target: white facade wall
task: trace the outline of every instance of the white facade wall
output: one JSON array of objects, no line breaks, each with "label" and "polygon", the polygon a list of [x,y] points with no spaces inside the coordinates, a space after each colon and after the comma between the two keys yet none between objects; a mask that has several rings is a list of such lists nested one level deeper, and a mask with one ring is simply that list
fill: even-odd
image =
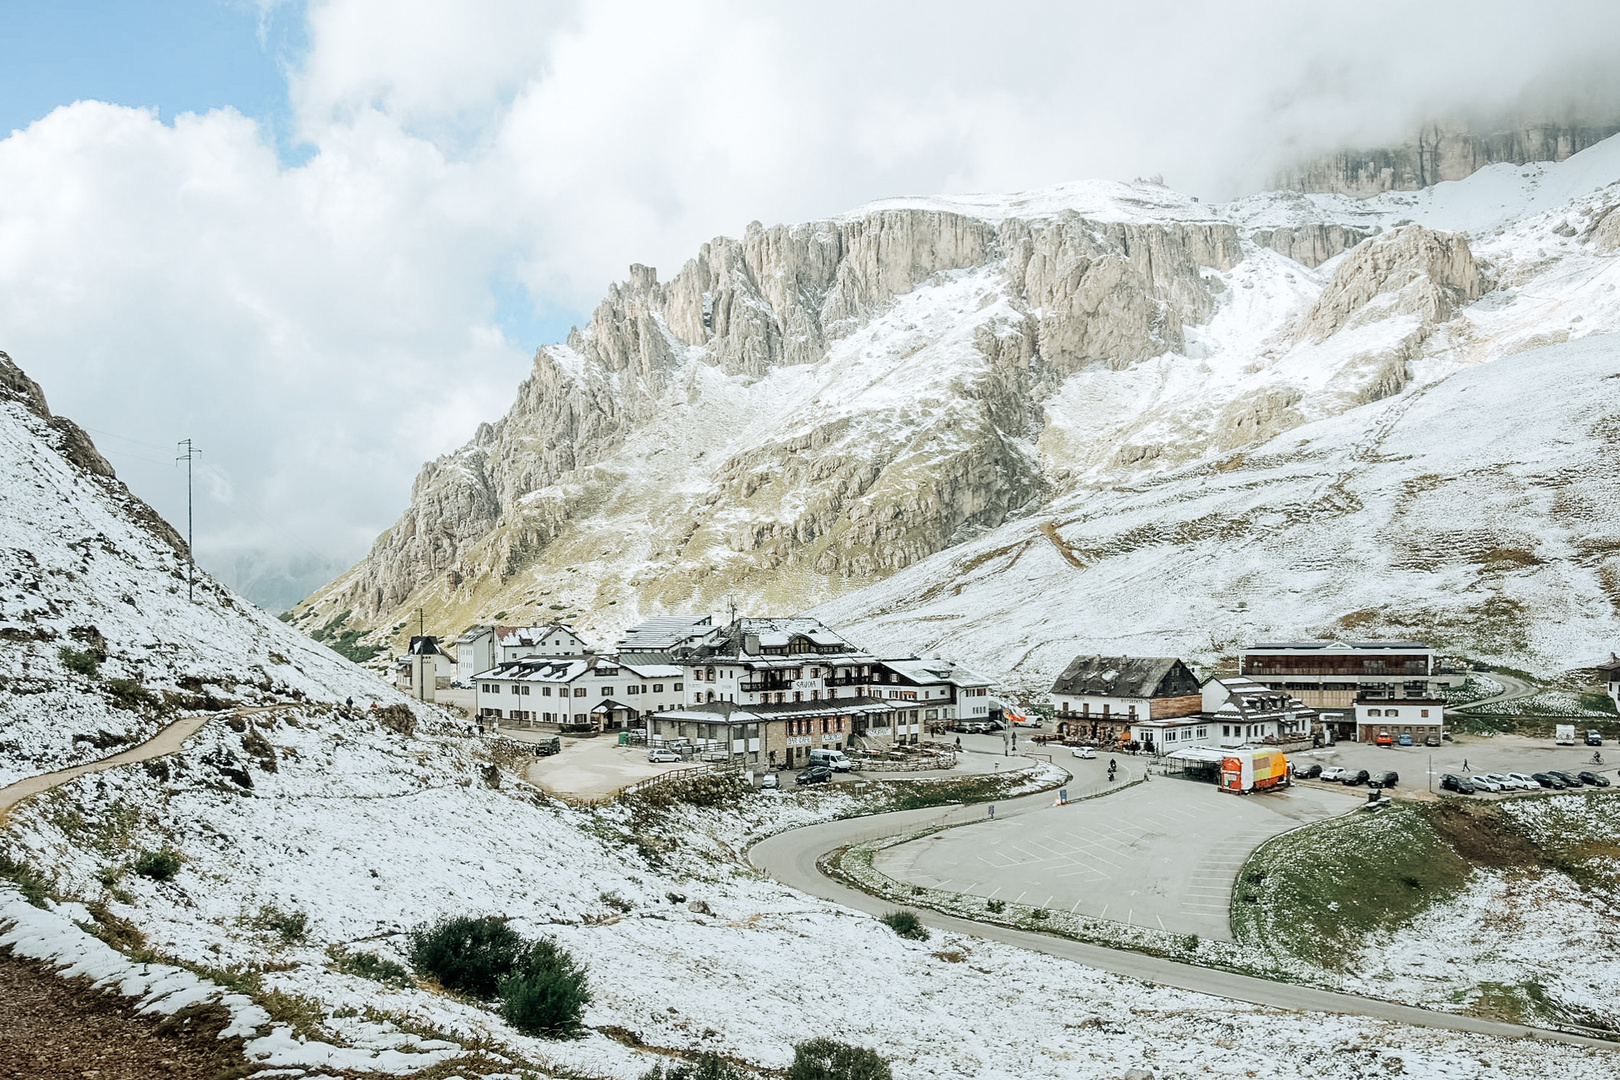
[{"label": "white facade wall", "polygon": [[1151,717],[1151,704],[1148,698],[1107,697],[1088,695],[1066,696],[1059,694],[1048,696],[1047,702],[1057,711],[1078,715],[1082,714],[1086,705],[1090,705],[1090,719],[1101,720],[1106,705],[1110,722],[1127,722],[1133,718],[1131,710],[1135,710],[1134,719],[1143,721]]},{"label": "white facade wall", "polygon": [[644,714],[679,708],[684,703],[683,678],[643,678],[623,668],[617,676],[604,676],[588,673],[569,682],[499,678],[477,679],[476,695],[477,715],[490,715],[486,710],[497,710],[502,719],[512,719],[514,713],[526,713],[529,720],[563,723],[585,723],[591,720],[591,710],[609,697]]}]

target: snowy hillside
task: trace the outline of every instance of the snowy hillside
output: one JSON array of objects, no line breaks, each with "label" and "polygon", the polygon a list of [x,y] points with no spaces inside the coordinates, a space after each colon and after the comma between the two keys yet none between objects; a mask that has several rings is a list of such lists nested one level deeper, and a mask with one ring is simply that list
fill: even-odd
[{"label": "snowy hillside", "polygon": [[0,354],[0,476],[6,477],[0,512],[0,787],[24,776],[106,756],[117,747],[143,740],[182,713],[289,701],[403,700],[331,651],[311,642],[199,572],[194,603],[188,600],[183,538],[120,483],[81,429],[50,413],[43,394],[4,354]]},{"label": "snowy hillside", "polygon": [[[1087,182],[1013,195],[886,199],[822,223],[749,230],[741,241],[718,238],[667,283],[640,266],[568,344],[543,348],[512,412],[419,477],[410,510],[359,565],[297,609],[297,626],[312,633],[341,616],[396,648],[417,605],[446,634],[477,621],[570,618],[601,639],[643,616],[681,610],[789,611],[825,604],[823,615],[867,625],[910,609],[942,616],[934,597],[992,572],[972,560],[1055,526],[1129,507],[1134,527],[1153,528],[1154,499],[1213,475],[1229,488],[1264,482],[1273,501],[1302,506],[1318,498],[1315,473],[1252,474],[1242,464],[1273,437],[1319,423],[1312,452],[1348,461],[1378,421],[1457,373],[1543,346],[1613,332],[1620,318],[1620,139],[1610,139],[1558,164],[1492,165],[1461,181],[1366,199],[1276,191],[1214,206],[1152,184]],[[1615,631],[1615,611],[1585,604],[1606,590],[1605,521],[1566,516],[1546,526],[1562,545],[1532,547],[1547,565],[1530,576],[1569,583],[1582,618],[1561,628],[1563,608],[1531,603],[1482,624],[1470,614],[1497,594],[1467,570],[1469,554],[1430,544],[1433,572],[1348,590],[1313,578],[1309,596],[1247,585],[1258,549],[1235,521],[1225,543],[1169,525],[1134,557],[1129,584],[1038,559],[1019,562],[1033,597],[1049,586],[1109,619],[1060,634],[1210,655],[1228,638],[1333,627],[1434,632],[1459,649],[1546,668],[1578,662]],[[1045,679],[1050,622],[991,603],[971,616],[998,625],[998,673]],[[1363,566],[1408,559],[1376,515],[1337,517],[1328,549],[1291,551],[1292,560],[1319,566],[1354,548]],[[1207,563],[1213,593],[1181,604],[1181,566]],[[1572,423],[1549,398],[1521,450]],[[956,647],[943,622],[905,629],[905,640]],[[1457,456],[1429,470],[1450,481],[1466,463]],[[1367,615],[1387,604],[1406,620]]]},{"label": "snowy hillside", "polygon": [[[1162,1077],[1425,1076],[1520,1076],[1542,1061],[1542,1046],[1348,1018],[1284,1013],[1142,984],[976,938],[905,942],[877,921],[760,879],[741,856],[751,838],[853,809],[848,795],[738,796],[718,808],[627,806],[585,812],[561,807],[515,778],[523,751],[475,738],[379,691],[391,723],[333,702],[372,680],[212,585],[187,604],[172,534],[95,466],[94,449],[75,427],[47,416],[41,397],[9,366],[0,430],[5,476],[8,660],[0,707],[8,779],[89,755],[66,734],[86,726],[135,737],[192,701],[151,704],[134,691],[229,695],[274,707],[215,717],[177,754],[80,778],[14,808],[0,825],[0,870],[34,895],[0,879],[0,948],[55,960],[173,1012],[197,1000],[223,1000],[251,1063],[290,1075],[367,1075],[640,1077],[667,1055],[717,1051],[756,1068],[783,1069],[796,1042],[825,1033],[880,1049],[899,1077],[1108,1078],[1142,1066]],[[552,936],[588,965],[593,996],[582,1039],[553,1043],[517,1034],[488,1009],[414,981],[368,979],[351,961],[363,953],[376,965],[403,960],[403,929],[440,915],[497,913],[528,937]],[[107,641],[97,674],[64,674],[58,642],[95,643],[90,625]],[[1584,1079],[1613,1071],[1608,1051],[1561,1048],[1561,1072]],[[178,857],[170,879],[134,870],[144,852]]]}]

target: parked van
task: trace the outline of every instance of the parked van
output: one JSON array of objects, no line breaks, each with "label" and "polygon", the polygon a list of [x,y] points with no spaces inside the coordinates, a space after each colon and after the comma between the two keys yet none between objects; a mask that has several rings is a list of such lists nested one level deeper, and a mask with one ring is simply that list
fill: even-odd
[{"label": "parked van", "polygon": [[848,772],[852,767],[852,761],[842,751],[834,749],[812,749],[809,753],[809,765],[824,765],[837,771]]}]

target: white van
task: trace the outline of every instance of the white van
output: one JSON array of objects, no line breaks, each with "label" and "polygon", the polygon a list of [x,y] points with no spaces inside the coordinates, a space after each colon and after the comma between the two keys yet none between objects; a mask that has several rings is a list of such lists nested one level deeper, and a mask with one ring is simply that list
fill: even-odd
[{"label": "white van", "polygon": [[842,751],[834,749],[811,749],[809,753],[809,764],[827,766],[836,771],[849,772],[852,767],[852,762]]}]

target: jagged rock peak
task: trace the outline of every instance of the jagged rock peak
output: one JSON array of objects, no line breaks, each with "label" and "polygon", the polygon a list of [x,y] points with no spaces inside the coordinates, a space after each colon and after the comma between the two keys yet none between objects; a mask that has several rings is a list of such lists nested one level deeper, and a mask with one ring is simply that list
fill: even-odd
[{"label": "jagged rock peak", "polygon": [[1600,122],[1539,120],[1487,125],[1452,122],[1423,124],[1414,135],[1395,147],[1343,150],[1318,156],[1284,170],[1274,180],[1273,187],[1318,193],[1338,193],[1363,198],[1389,191],[1416,191],[1444,181],[1459,180],[1488,165],[1498,163],[1560,162],[1620,131],[1620,117]]}]

